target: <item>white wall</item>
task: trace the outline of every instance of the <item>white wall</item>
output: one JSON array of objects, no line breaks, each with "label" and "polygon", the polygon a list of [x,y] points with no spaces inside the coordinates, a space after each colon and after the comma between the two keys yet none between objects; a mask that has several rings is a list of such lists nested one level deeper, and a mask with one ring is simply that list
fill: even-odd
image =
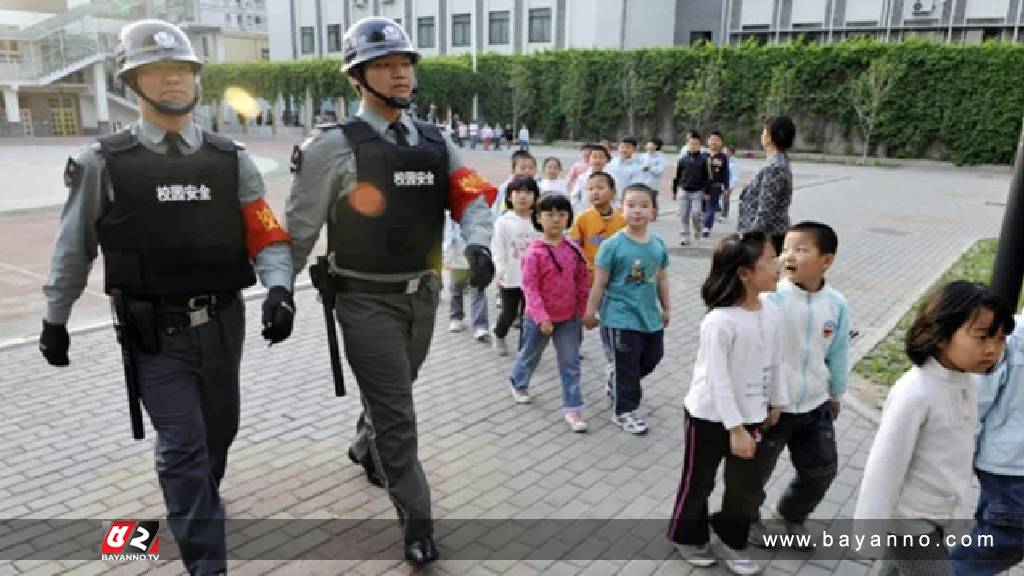
[{"label": "white wall", "polygon": [[288,0],[268,0],[268,20],[270,59],[274,61],[292,60],[292,36],[291,27],[290,4]]},{"label": "white wall", "polygon": [[413,2],[413,21],[405,28],[412,39],[414,46],[418,46],[418,18],[423,17],[434,17],[434,40],[435,44],[433,48],[417,48],[423,55],[430,56],[440,54],[440,24],[438,10],[438,2],[435,0],[408,0]]},{"label": "white wall", "polygon": [[404,5],[404,0],[394,0],[394,3],[387,4],[382,0],[380,4],[381,16],[397,20],[404,27],[408,24],[406,21]]},{"label": "white wall", "polygon": [[568,9],[568,27],[566,45],[570,48],[618,48],[620,40],[619,34],[621,18],[622,0],[588,0],[584,2],[577,0],[568,0],[567,5],[572,4]]},{"label": "white wall", "polygon": [[627,26],[625,44],[625,48],[661,47],[674,45],[675,11],[675,0],[630,0],[627,6]]},{"label": "white wall", "polygon": [[857,22],[864,21],[877,22],[882,19],[882,12],[884,0],[859,0],[852,2],[847,1],[846,6],[845,22]]},{"label": "white wall", "polygon": [[967,0],[966,11],[966,18],[1006,18],[1009,12],[1009,0]]},{"label": "white wall", "polygon": [[933,5],[934,9],[927,13],[915,13],[913,9],[914,0],[909,1],[904,1],[903,16],[906,19],[923,18],[927,19],[940,18],[943,12],[945,0],[919,0],[926,5]]},{"label": "white wall", "polygon": [[[522,32],[522,44],[524,53],[536,52],[554,48],[557,35],[557,19],[556,2],[553,0],[525,0],[524,4]],[[538,8],[549,8],[551,12],[551,21],[550,42],[542,43],[529,43],[529,10]]]},{"label": "white wall", "polygon": [[824,23],[827,18],[826,12],[827,4],[826,0],[793,0],[792,10],[791,23],[798,24]]},{"label": "white wall", "polygon": [[773,0],[744,0],[742,3],[741,26],[754,25],[771,25],[773,22]]},{"label": "white wall", "polygon": [[[470,46],[463,46],[457,47],[452,45],[453,35],[453,16],[457,14],[471,14],[471,34],[473,34],[477,23],[478,16],[474,14],[476,4],[475,0],[445,0],[448,2],[445,26],[447,31],[446,41],[448,54],[454,55],[470,53]],[[435,35],[439,29],[439,25],[435,30]]]},{"label": "white wall", "polygon": [[[514,52],[516,26],[514,8],[514,0],[484,0],[484,13],[481,17],[481,22],[483,26],[483,36],[484,40],[481,49],[482,52],[493,52],[503,54],[513,54]],[[509,22],[508,43],[500,45],[491,44],[491,40],[489,35],[490,25],[490,13],[497,11],[507,11],[509,14]]]},{"label": "white wall", "polygon": [[331,1],[322,2],[322,22],[323,28],[321,32],[323,43],[324,56],[331,58],[342,58],[343,51],[331,52],[329,50],[330,46],[328,42],[328,37],[327,30],[329,25],[339,25],[339,48],[343,47],[343,39],[346,29],[344,19],[344,7],[341,2]]}]

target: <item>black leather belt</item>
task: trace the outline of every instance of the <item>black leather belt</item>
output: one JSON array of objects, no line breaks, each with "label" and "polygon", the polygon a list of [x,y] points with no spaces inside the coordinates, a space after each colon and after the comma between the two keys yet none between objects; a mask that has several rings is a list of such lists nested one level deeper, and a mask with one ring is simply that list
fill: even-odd
[{"label": "black leather belt", "polygon": [[207,293],[191,295],[179,295],[159,296],[153,300],[159,313],[185,312],[202,308],[219,310],[234,302],[238,297],[238,291]]},{"label": "black leather belt", "polygon": [[337,292],[350,293],[377,294],[413,294],[417,292],[424,281],[429,275],[428,273],[406,281],[374,281],[345,276],[332,276],[332,282]]},{"label": "black leather belt", "polygon": [[178,296],[179,295],[159,297],[155,300],[155,308],[156,322],[158,329],[170,334],[182,329],[200,326],[205,324],[220,311],[237,300],[239,295],[237,291]]}]

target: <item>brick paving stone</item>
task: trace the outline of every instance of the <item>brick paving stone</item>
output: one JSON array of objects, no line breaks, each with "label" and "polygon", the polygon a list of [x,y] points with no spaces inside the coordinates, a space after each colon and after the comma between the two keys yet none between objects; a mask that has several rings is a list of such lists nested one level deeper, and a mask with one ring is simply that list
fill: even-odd
[{"label": "brick paving stone", "polygon": [[[498,358],[487,348],[446,330],[447,299],[442,298],[431,351],[414,389],[418,407],[421,458],[435,495],[435,515],[462,514],[501,519],[521,517],[598,518],[631,517],[665,520],[671,511],[680,467],[681,401],[689,384],[703,307],[697,296],[713,243],[730,228],[719,223],[710,240],[683,248],[676,245],[677,216],[667,213],[652,228],[669,241],[673,321],[666,333],[666,357],[645,383],[643,406],[652,431],[643,439],[624,434],[608,421],[599,338],[589,331],[583,345],[583,388],[590,431],[584,435],[569,434],[561,421],[555,364],[551,350],[543,357],[533,381],[534,404],[514,406],[504,384],[513,358]],[[43,365],[32,342],[0,349],[0,395],[6,399],[0,410],[0,517],[114,517],[163,511],[152,461],[152,429],[144,442],[133,442],[128,434],[119,358],[109,329],[72,333],[72,367],[60,371]],[[1008,175],[940,167],[878,169],[797,163],[792,219],[821,219],[836,227],[842,246],[829,279],[851,302],[851,325],[862,334],[854,341],[854,355],[862,354],[886,331],[927,285],[975,239],[997,234],[1003,208],[985,204],[1005,200]],[[224,497],[231,517],[254,518],[269,516],[395,518],[390,501],[344,458],[360,407],[354,377],[346,366],[351,395],[340,400],[332,396],[319,304],[305,288],[295,295],[299,311],[292,339],[268,350],[252,327],[259,324],[259,301],[247,303],[248,330],[243,365],[242,421],[224,484]],[[841,461],[837,480],[815,518],[850,514],[878,415],[847,408],[836,425]],[[505,572],[689,574],[694,570],[671,555],[667,561],[504,563]],[[408,573],[408,567],[400,561],[371,560],[362,562],[232,562],[232,574]],[[506,153],[465,152],[466,159],[496,180],[507,172]],[[139,566],[90,562],[74,565],[71,573],[138,573]],[[805,563],[803,569],[853,575],[868,571],[867,563]],[[492,573],[484,561],[441,562],[439,571],[454,574]],[[291,143],[255,140],[250,150],[285,162]],[[87,294],[72,319],[104,317],[105,300]],[[290,179],[283,172],[267,179],[271,205],[282,206]],[[793,473],[787,458],[782,459],[768,491],[775,498]],[[792,561],[774,560],[765,573],[793,574]],[[47,237],[33,245],[51,246],[54,214],[46,214]],[[603,550],[607,542],[579,542],[580,549]],[[752,174],[758,162],[743,159],[744,176]],[[6,219],[13,229],[37,216]],[[573,160],[576,151],[560,150],[563,160]],[[160,564],[158,571],[176,569],[172,562]],[[696,574],[724,574],[722,567]],[[0,247],[0,262],[13,258]],[[0,562],[0,575],[15,566]],[[26,299],[39,299],[37,286]],[[38,306],[30,324],[36,330]],[[711,497],[715,508],[721,489]]]}]

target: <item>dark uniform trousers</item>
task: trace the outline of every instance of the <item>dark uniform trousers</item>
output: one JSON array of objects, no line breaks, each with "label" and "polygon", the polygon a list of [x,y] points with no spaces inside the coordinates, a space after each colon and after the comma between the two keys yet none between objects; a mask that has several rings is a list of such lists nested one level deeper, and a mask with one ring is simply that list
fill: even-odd
[{"label": "dark uniform trousers", "polygon": [[425,276],[416,294],[380,294],[340,293],[336,301],[336,314],[343,333],[345,354],[361,392],[363,411],[357,425],[357,434],[352,450],[359,461],[376,470],[397,510],[407,543],[432,535],[432,520],[429,487],[418,456],[418,439],[412,391],[412,385],[428,352],[433,332],[441,281],[435,274]]},{"label": "dark uniform trousers", "polygon": [[162,330],[159,337],[161,349],[157,354],[137,352],[138,378],[142,400],[157,434],[155,449],[156,468],[168,513],[168,523],[181,551],[183,561],[191,575],[213,574],[226,570],[224,507],[217,490],[225,472],[228,450],[237,432],[239,420],[239,370],[244,334],[244,306],[238,298],[215,313],[206,324],[171,331]]}]

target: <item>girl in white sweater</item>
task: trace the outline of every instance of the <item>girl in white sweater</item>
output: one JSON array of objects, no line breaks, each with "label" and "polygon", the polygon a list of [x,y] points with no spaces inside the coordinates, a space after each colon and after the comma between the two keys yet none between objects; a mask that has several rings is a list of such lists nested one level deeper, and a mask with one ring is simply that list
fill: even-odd
[{"label": "girl in white sweater", "polygon": [[890,390],[866,464],[854,517],[854,533],[876,541],[865,540],[865,546],[875,552],[884,546],[886,562],[881,574],[952,574],[946,545],[937,545],[953,527],[952,520],[969,518],[974,505],[970,493],[977,405],[974,375],[990,371],[1002,355],[1006,335],[1013,330],[1014,322],[1011,311],[982,284],[958,280],[932,290],[922,305],[906,337],[906,352],[914,365]]},{"label": "girl in white sweater", "polygon": [[[761,294],[775,290],[779,272],[775,250],[763,232],[756,231],[728,236],[718,245],[712,259],[711,270],[702,288],[702,297],[709,310],[701,324],[699,347],[690,389],[685,399],[684,459],[679,489],[668,534],[685,560],[696,566],[711,566],[718,556],[736,574],[756,574],[761,567],[746,554],[749,531],[760,497],[758,470],[754,457],[762,426],[775,424],[788,400],[787,388],[779,380],[783,326],[777,308]],[[721,512],[709,515],[708,498],[714,488],[717,468],[725,458],[725,490]],[[710,528],[718,538],[711,540]]]},{"label": "girl in white sweater", "polygon": [[505,339],[511,325],[522,308],[523,302],[523,293],[521,289],[521,258],[531,241],[540,235],[532,224],[531,215],[539,194],[538,184],[531,176],[515,177],[509,184],[505,201],[507,211],[495,221],[491,245],[491,251],[496,270],[495,281],[500,292],[501,304],[501,311],[493,333],[494,348],[499,356],[506,356],[508,352]]}]

